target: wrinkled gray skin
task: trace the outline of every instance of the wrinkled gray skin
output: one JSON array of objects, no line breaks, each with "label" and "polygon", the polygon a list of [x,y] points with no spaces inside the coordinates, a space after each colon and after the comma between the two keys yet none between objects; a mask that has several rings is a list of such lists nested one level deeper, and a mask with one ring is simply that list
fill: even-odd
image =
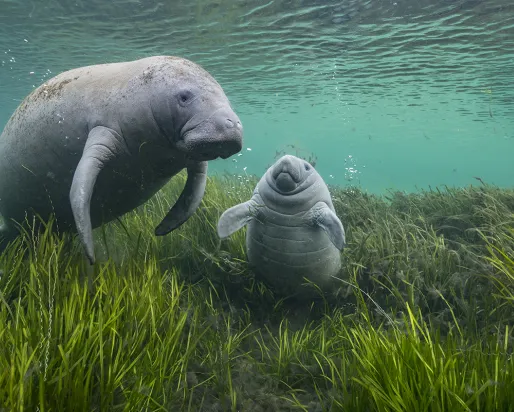
[{"label": "wrinkled gray skin", "polygon": [[0,228],[0,242],[4,245],[19,234],[13,222],[32,221],[34,211],[46,220],[53,211],[59,231],[77,231],[90,263],[95,261],[92,229],[123,215],[145,202],[182,169],[187,168],[188,177],[182,194],[155,231],[156,235],[164,235],[180,226],[194,213],[202,199],[206,183],[207,161],[220,157],[225,159],[241,150],[243,133],[240,120],[233,110],[222,88],[209,73],[191,61],[171,56],[154,56],[136,61],[83,67],[62,73],[33,91],[21,104],[7,123],[0,138],[0,212],[5,222]]},{"label": "wrinkled gray skin", "polygon": [[220,218],[217,229],[220,238],[225,238],[247,225],[246,243],[248,260],[257,273],[278,289],[292,292],[302,292],[299,287],[305,282],[304,277],[323,288],[330,283],[341,267],[340,252],[345,245],[345,233],[342,223],[336,215],[328,188],[319,174],[308,162],[291,155],[285,155],[269,168],[257,185],[250,200],[235,206],[225,211]]}]

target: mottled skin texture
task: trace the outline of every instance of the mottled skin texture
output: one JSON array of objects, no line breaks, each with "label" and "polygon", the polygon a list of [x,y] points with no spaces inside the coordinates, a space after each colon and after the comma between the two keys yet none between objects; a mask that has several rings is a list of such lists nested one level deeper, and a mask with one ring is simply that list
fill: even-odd
[{"label": "mottled skin texture", "polygon": [[285,155],[269,168],[256,186],[252,198],[225,211],[218,222],[218,236],[223,239],[247,225],[246,242],[248,261],[258,274],[279,290],[291,293],[302,293],[305,288],[301,288],[301,284],[305,282],[304,277],[323,288],[331,283],[332,279],[338,272],[341,266],[340,253],[345,244],[345,233],[342,223],[336,215],[328,188],[321,177],[309,163],[294,156]]},{"label": "mottled skin texture", "polygon": [[194,213],[204,194],[208,161],[219,157],[226,158],[241,150],[243,133],[241,124],[222,88],[209,73],[193,62],[173,56],[156,56],[129,62],[97,65],[75,69],[60,74],[33,91],[20,105],[8,122],[0,137],[0,211],[5,223],[0,228],[0,247],[18,235],[14,222],[31,221],[34,212],[45,219],[54,213],[60,231],[77,231],[90,263],[95,261],[92,234],[92,229],[121,216],[147,201],[174,175],[186,167],[188,178],[183,193],[156,230],[156,235],[164,235],[182,224]]}]

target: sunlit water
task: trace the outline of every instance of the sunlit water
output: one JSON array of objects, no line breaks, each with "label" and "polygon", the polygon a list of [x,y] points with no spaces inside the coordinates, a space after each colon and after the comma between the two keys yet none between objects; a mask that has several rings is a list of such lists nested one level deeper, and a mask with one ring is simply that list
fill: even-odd
[{"label": "sunlit water", "polygon": [[479,184],[476,178],[502,186],[513,186],[514,176],[514,6],[509,0],[465,1],[436,0],[306,1],[209,0],[205,1],[57,1],[0,0],[0,128],[4,125],[21,100],[35,87],[59,72],[82,65],[128,60],[159,54],[180,55],[198,62],[214,75],[228,95],[245,128],[245,146],[240,155],[211,163],[211,171],[261,175],[281,151],[307,157],[316,156],[316,168],[329,184],[357,185],[374,193],[391,188],[411,191],[431,186]]}]

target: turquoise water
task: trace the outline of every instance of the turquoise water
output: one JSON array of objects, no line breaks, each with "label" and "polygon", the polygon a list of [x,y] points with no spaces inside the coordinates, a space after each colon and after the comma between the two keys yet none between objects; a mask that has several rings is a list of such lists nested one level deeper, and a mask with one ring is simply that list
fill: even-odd
[{"label": "turquoise water", "polygon": [[472,1],[427,0],[375,1],[216,1],[160,2],[153,0],[107,2],[103,1],[42,1],[0,0],[0,128],[4,125],[17,106],[32,89],[59,72],[83,65],[129,60],[157,54],[181,55],[200,64],[213,74],[225,90],[245,128],[244,151],[229,160],[211,162],[210,173],[225,171],[243,176],[249,174],[261,175],[279,152],[316,157],[316,167],[328,184],[357,185],[372,192],[381,192],[390,188],[412,191],[441,185],[460,186],[479,183],[476,178],[504,187],[512,186],[514,177],[514,6],[508,0]]}]

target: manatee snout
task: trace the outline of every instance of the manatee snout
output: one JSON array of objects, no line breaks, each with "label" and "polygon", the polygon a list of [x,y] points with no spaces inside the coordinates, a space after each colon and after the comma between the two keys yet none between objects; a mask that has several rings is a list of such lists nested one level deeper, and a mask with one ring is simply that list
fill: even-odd
[{"label": "manatee snout", "polygon": [[275,181],[276,187],[281,191],[286,193],[294,190],[301,183],[303,174],[302,173],[302,163],[298,158],[287,155],[282,157],[275,165],[272,172],[272,176]]},{"label": "manatee snout", "polygon": [[212,151],[223,159],[225,159],[241,151],[243,139],[243,130],[241,122],[238,116],[232,111],[227,112],[223,111],[216,114],[211,120],[214,124],[219,134],[219,141],[214,141],[208,144],[208,148],[212,147]]},{"label": "manatee snout", "polygon": [[241,151],[243,142],[243,128],[240,119],[232,110],[225,109],[215,111],[211,116],[195,125],[190,127],[184,134],[181,142],[178,142],[177,146],[192,157],[198,160],[212,160],[220,157],[225,159]]}]

